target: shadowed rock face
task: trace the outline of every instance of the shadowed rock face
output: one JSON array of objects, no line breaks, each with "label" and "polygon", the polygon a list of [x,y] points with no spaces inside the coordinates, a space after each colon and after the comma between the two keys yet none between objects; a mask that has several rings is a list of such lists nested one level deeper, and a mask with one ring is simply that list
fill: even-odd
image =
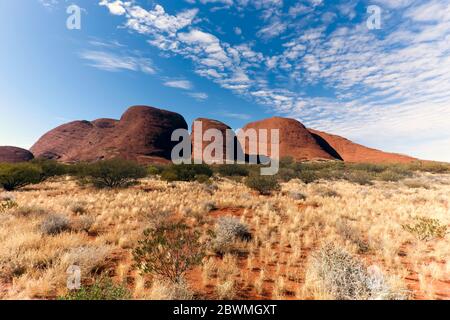
[{"label": "shadowed rock face", "polygon": [[[249,129],[256,129],[257,131],[261,129],[267,129],[269,155],[271,155],[270,146],[271,141],[270,136],[270,130],[279,129],[279,138],[280,142],[279,149],[279,154],[280,158],[287,157],[291,157],[297,160],[330,160],[339,159],[338,155],[329,153],[323,146],[319,144],[309,131],[305,127],[305,126],[296,120],[287,118],[276,117],[272,118],[250,123],[245,126],[243,129],[245,133]],[[245,150],[247,154],[255,154],[249,148],[248,142],[252,139],[246,139]],[[263,150],[258,150],[257,154],[264,154]]]},{"label": "shadowed rock face", "polygon": [[187,124],[183,117],[176,113],[146,106],[135,106],[128,109],[122,116],[120,120],[108,119],[99,119],[91,122],[87,121],[77,121],[62,125],[45,134],[31,149],[37,158],[53,159],[64,162],[94,161],[119,157],[144,163],[157,162],[167,162],[170,158],[172,149],[176,142],[171,142],[172,132],[177,129],[187,129]]},{"label": "shadowed rock face", "polygon": [[21,148],[9,146],[0,146],[0,163],[13,163],[26,162],[31,160],[34,158],[33,154],[29,151]]},{"label": "shadowed rock face", "polygon": [[392,153],[388,153],[378,150],[370,148],[354,143],[351,141],[342,137],[312,129],[308,129],[314,137],[318,140],[332,148],[344,161],[358,163],[409,163],[418,160],[408,156]]}]

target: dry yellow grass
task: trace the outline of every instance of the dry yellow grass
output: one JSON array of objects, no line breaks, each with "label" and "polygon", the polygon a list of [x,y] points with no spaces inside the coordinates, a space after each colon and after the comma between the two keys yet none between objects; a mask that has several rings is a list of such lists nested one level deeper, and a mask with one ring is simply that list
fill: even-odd
[{"label": "dry yellow grass", "polygon": [[[74,264],[81,266],[83,283],[88,284],[101,274],[108,274],[117,282],[126,283],[135,299],[169,298],[192,290],[199,298],[316,299],[331,298],[314,276],[307,272],[312,254],[328,243],[333,243],[359,260],[368,268],[376,266],[386,277],[392,287],[407,292],[410,298],[450,299],[450,235],[428,241],[420,240],[401,226],[413,223],[418,216],[436,219],[444,226],[450,226],[450,176],[423,174],[405,182],[378,182],[370,186],[362,186],[343,181],[331,182],[323,181],[306,185],[296,179],[282,185],[282,190],[271,196],[256,195],[241,183],[225,179],[214,181],[218,188],[214,193],[199,183],[168,183],[153,179],[145,179],[137,186],[121,190],[99,190],[79,187],[73,180],[66,178],[30,187],[12,194],[19,206],[0,213],[0,299],[52,299],[66,292],[67,267]],[[236,243],[233,252],[220,257],[210,253],[202,265],[188,274],[186,288],[174,290],[148,276],[143,276],[133,267],[132,252],[144,229],[172,216],[182,217],[191,225],[205,231],[213,228],[217,218],[225,215],[233,215],[249,226],[253,236],[252,241]],[[55,235],[44,234],[40,227],[43,220],[49,214],[58,214],[69,218],[71,229]],[[296,200],[290,197],[291,193],[300,193],[306,196],[306,200]]]}]

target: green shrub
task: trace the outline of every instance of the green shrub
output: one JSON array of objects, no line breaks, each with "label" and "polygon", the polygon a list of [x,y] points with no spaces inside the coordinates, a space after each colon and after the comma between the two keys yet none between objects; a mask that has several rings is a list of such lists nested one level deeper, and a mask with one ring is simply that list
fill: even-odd
[{"label": "green shrub", "polygon": [[405,176],[400,173],[396,172],[395,171],[390,169],[391,170],[387,170],[377,175],[378,179],[382,181],[391,182],[396,182],[405,178]]},{"label": "green shrub", "polygon": [[203,184],[207,184],[211,182],[211,180],[209,176],[202,174],[200,175],[196,175],[195,178],[196,181]]},{"label": "green shrub", "polygon": [[416,162],[412,164],[411,163],[410,168],[412,168],[418,171],[436,173],[449,173],[450,171],[450,165],[446,163],[432,162]]},{"label": "green shrub", "polygon": [[12,191],[26,186],[32,184],[36,184],[42,181],[42,170],[37,165],[30,163],[8,164],[0,164],[0,187],[2,187],[8,191]]},{"label": "green shrub", "polygon": [[347,164],[346,166],[352,171],[356,170],[359,171],[363,171],[369,173],[380,173],[386,170],[386,166],[378,164],[360,163],[356,164]]},{"label": "green shrub", "polygon": [[195,181],[197,176],[204,175],[202,176],[212,177],[213,173],[210,167],[204,164],[183,164],[179,165],[172,165],[167,167],[162,171],[161,175],[161,179],[171,182],[176,181]]},{"label": "green shrub", "polygon": [[81,182],[89,183],[98,188],[118,188],[127,187],[136,183],[138,179],[143,178],[147,175],[145,168],[134,162],[120,159],[114,159],[101,161],[91,164],[81,164],[72,169],[75,169],[75,173]]},{"label": "green shrub", "polygon": [[246,165],[232,164],[228,164],[217,166],[217,172],[222,176],[227,177],[238,176],[245,177],[249,175],[249,170],[244,166]]},{"label": "green shrub", "polygon": [[320,177],[315,171],[311,170],[301,170],[297,175],[300,180],[307,184],[312,183],[319,180],[320,178]]},{"label": "green shrub", "polygon": [[153,176],[161,174],[161,173],[163,170],[162,168],[157,166],[152,166],[152,165],[147,167],[147,173],[149,176]]},{"label": "green shrub", "polygon": [[286,156],[281,158],[279,164],[280,168],[287,168],[293,165],[295,162],[294,158],[290,156]]},{"label": "green shrub", "polygon": [[255,175],[247,178],[245,183],[247,187],[248,187],[259,192],[260,194],[265,195],[270,195],[272,192],[280,190],[280,186],[276,178],[272,176],[261,176]]},{"label": "green shrub", "polygon": [[201,263],[204,256],[204,251],[203,247],[199,242],[199,234],[192,230],[182,223],[176,223],[174,224],[163,224],[153,229],[148,229],[144,231],[144,239],[139,241],[139,245],[133,252],[134,259],[139,269],[144,273],[152,274],[175,283],[182,281],[184,274],[193,267]]},{"label": "green shrub", "polygon": [[11,198],[8,198],[2,199],[0,196],[0,213],[4,212],[11,209],[15,208],[19,205]]},{"label": "green shrub", "polygon": [[293,179],[297,178],[298,175],[297,174],[294,170],[295,169],[287,168],[280,168],[278,173],[277,176],[280,180],[284,182],[288,182]]},{"label": "green shrub", "polygon": [[441,224],[439,220],[435,219],[421,217],[416,219],[417,223],[410,225],[402,225],[403,229],[415,235],[419,240],[428,241],[439,238],[444,238],[447,233],[447,226]]},{"label": "green shrub", "polygon": [[81,300],[85,301],[90,300],[105,300],[109,301],[114,300],[127,300],[131,299],[131,293],[125,286],[119,285],[114,284],[112,280],[105,277],[103,277],[90,286],[83,286],[78,290],[72,290],[66,295],[58,298],[58,300]]},{"label": "green shrub", "polygon": [[371,185],[374,178],[373,174],[369,172],[363,171],[358,170],[358,171],[349,172],[344,175],[346,176],[344,176],[347,181],[361,185]]},{"label": "green shrub", "polygon": [[44,181],[50,178],[65,175],[67,172],[66,165],[61,164],[53,160],[39,159],[33,159],[31,162],[40,168],[42,173],[41,174],[41,180]]}]

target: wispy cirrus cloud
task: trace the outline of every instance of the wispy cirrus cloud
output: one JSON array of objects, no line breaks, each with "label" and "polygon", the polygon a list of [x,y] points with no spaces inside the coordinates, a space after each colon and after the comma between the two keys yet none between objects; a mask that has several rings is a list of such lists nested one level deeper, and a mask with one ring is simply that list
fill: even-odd
[{"label": "wispy cirrus cloud", "polygon": [[112,72],[125,71],[129,71],[142,72],[148,74],[155,74],[156,71],[151,60],[147,58],[140,57],[128,55],[121,55],[114,53],[106,51],[96,50],[86,50],[80,53],[80,57],[88,62],[89,66],[102,70]]},{"label": "wispy cirrus cloud", "polygon": [[53,8],[58,5],[58,0],[39,0],[39,4],[40,3],[45,7],[50,9]]},{"label": "wispy cirrus cloud", "polygon": [[201,92],[191,92],[193,93],[189,93],[188,95],[195,99],[199,101],[203,101],[208,99],[209,98],[208,94]]},{"label": "wispy cirrus cloud", "polygon": [[169,81],[165,81],[163,84],[168,87],[186,90],[190,90],[193,88],[193,84],[190,81],[186,80],[167,80]]}]

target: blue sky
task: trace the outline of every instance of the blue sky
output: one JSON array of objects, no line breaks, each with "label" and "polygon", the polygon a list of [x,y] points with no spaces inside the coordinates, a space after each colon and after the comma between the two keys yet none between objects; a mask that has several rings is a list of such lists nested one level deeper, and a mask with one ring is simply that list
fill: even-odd
[{"label": "blue sky", "polygon": [[[363,144],[389,151],[404,153],[426,159],[450,161],[450,2],[437,0],[424,1],[406,0],[335,1],[321,0],[157,0],[127,1],[105,0],[13,0],[0,2],[0,145],[15,145],[28,148],[46,131],[67,121],[105,117],[118,118],[129,105],[145,104],[182,113],[189,124],[197,117],[216,118],[238,129],[248,122],[276,115],[296,118],[310,127],[341,135]],[[72,3],[82,8],[81,30],[66,29],[67,8]],[[367,26],[369,5],[377,5],[381,10],[381,29],[370,30]]]}]

